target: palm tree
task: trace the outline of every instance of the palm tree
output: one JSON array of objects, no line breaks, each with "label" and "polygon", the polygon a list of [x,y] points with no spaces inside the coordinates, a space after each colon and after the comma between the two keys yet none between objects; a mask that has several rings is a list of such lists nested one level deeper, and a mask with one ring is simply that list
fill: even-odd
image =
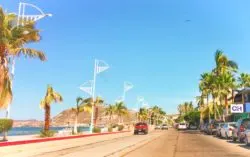
[{"label": "palm tree", "polygon": [[237,63],[231,60],[229,60],[227,56],[223,54],[223,51],[219,50],[217,50],[215,54],[215,60],[216,66],[214,70],[213,71],[215,72],[217,76],[223,74],[227,72],[235,72],[238,70],[238,66]]},{"label": "palm tree", "polygon": [[146,121],[148,117],[148,112],[146,108],[140,108],[138,113],[138,117],[139,121]]},{"label": "palm tree", "polygon": [[228,105],[228,96],[236,86],[236,81],[232,74],[230,73],[226,73],[224,74],[219,77],[222,89],[221,96],[220,94],[221,98],[219,99],[223,99],[224,97],[224,101],[226,110],[226,114],[227,116],[229,112]]},{"label": "palm tree", "polygon": [[119,123],[123,122],[122,116],[123,118],[123,116],[128,114],[128,110],[124,103],[125,102],[119,102],[115,104],[115,113],[117,114],[119,121]]},{"label": "palm tree", "polygon": [[160,116],[160,113],[161,109],[156,105],[152,107],[152,116],[154,120],[153,124],[154,123],[156,125],[157,125],[159,116]]},{"label": "palm tree", "polygon": [[49,84],[47,87],[47,89],[46,94],[44,98],[41,100],[40,107],[44,109],[45,111],[45,118],[44,131],[49,131],[50,123],[50,115],[51,105],[54,101],[55,103],[59,102],[62,102],[63,100],[62,96],[58,93],[55,91],[54,90]]},{"label": "palm tree", "polygon": [[94,112],[94,125],[95,127],[97,122],[98,116],[98,106],[102,105],[104,102],[104,100],[102,98],[98,97],[97,96],[95,100],[92,99],[94,98],[88,98],[83,101],[86,105],[91,105],[92,106],[93,105],[94,110],[91,112]]},{"label": "palm tree", "polygon": [[112,122],[112,118],[115,113],[115,106],[111,104],[109,104],[108,107],[105,108],[105,115],[108,116],[109,116],[109,122],[111,123]]},{"label": "palm tree", "polygon": [[205,99],[204,95],[200,94],[202,95],[196,97],[196,101],[198,105],[198,109],[200,112],[200,124],[203,124],[203,112],[202,111],[204,110],[205,104],[204,106],[205,102],[204,104],[204,97]]},{"label": "palm tree", "polygon": [[83,111],[90,113],[92,110],[91,105],[89,104],[84,103],[84,99],[81,97],[77,97],[76,100],[76,108],[72,108],[72,109],[75,113],[75,120],[74,129],[74,133],[77,134],[78,122],[78,116],[80,112],[85,112]]},{"label": "palm tree", "polygon": [[240,87],[244,88],[249,87],[250,87],[250,74],[245,73],[241,73],[239,78],[238,79]]},{"label": "palm tree", "polygon": [[39,29],[38,31],[35,27],[35,23],[33,22],[25,22],[24,25],[16,26],[16,23],[17,15],[16,15],[12,13],[8,14],[3,11],[3,8],[0,7],[0,74],[1,72],[0,81],[0,108],[5,108],[10,104],[12,99],[11,78],[9,66],[14,63],[12,61],[11,63],[11,58],[20,57],[22,54],[26,57],[34,58],[38,58],[43,61],[46,60],[44,53],[40,51],[38,51],[34,49],[24,47],[26,44],[35,42],[39,42],[40,40]]},{"label": "palm tree", "polygon": [[[219,50],[217,50],[215,54],[215,60],[216,66],[213,71],[215,74],[217,78],[217,88],[218,96],[220,100],[220,105],[222,105],[222,100],[224,96],[225,101],[225,105],[226,109],[227,110],[226,115],[228,115],[228,108],[227,95],[231,93],[230,91],[235,87],[234,83],[235,81],[232,75],[232,73],[237,72],[238,68],[238,67],[237,63],[231,60],[229,60],[227,56],[223,54],[223,51]],[[224,115],[223,116],[224,118]]]}]

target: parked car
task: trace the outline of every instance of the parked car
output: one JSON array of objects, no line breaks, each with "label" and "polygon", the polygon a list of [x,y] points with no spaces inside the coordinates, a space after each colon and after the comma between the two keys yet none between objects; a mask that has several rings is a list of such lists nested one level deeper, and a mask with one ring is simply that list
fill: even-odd
[{"label": "parked car", "polygon": [[245,136],[245,131],[247,127],[248,123],[250,123],[250,118],[245,118],[247,119],[239,119],[236,123],[236,128],[234,129],[233,130],[232,134],[232,138],[234,142],[238,140],[240,142],[244,142],[244,141],[246,134]]},{"label": "parked car", "polygon": [[194,130],[198,129],[198,126],[194,124],[190,124],[189,127],[189,129]]},{"label": "parked car", "polygon": [[138,122],[140,123],[136,123],[134,129],[134,133],[135,135],[141,133],[148,134],[148,124],[143,122]]},{"label": "parked car", "polygon": [[234,129],[235,127],[236,129],[236,123],[234,122],[227,122],[222,126],[224,127],[221,127],[220,133],[222,138],[226,138],[227,139],[232,138],[232,132]]},{"label": "parked car", "polygon": [[218,123],[215,122],[215,121],[211,121],[213,122],[208,123],[207,128],[207,132],[206,133],[210,135],[212,135],[216,134],[217,130],[216,128],[217,128]]},{"label": "parked car", "polygon": [[204,126],[204,133],[207,133],[208,135],[209,129],[209,123],[205,123]]},{"label": "parked car", "polygon": [[179,123],[178,128],[178,130],[186,130],[187,128],[187,127],[186,123]]},{"label": "parked car", "polygon": [[204,132],[205,128],[205,124],[200,124],[200,126],[199,127],[201,132]]},{"label": "parked car", "polygon": [[221,137],[221,132],[220,132],[222,127],[223,127],[225,123],[218,123],[218,125],[216,127],[216,135],[217,137]]},{"label": "parked car", "polygon": [[161,127],[161,130],[168,130],[168,126],[165,124],[164,123]]},{"label": "parked car", "polygon": [[250,123],[247,123],[247,124],[246,128],[244,132],[245,136],[244,140],[246,145],[249,146],[250,144]]}]

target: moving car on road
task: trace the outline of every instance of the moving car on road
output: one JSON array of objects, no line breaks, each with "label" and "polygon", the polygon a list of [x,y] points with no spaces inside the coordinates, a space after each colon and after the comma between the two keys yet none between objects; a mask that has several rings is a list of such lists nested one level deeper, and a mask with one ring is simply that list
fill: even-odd
[{"label": "moving car on road", "polygon": [[236,123],[236,128],[234,128],[232,134],[232,138],[234,142],[238,140],[240,142],[244,142],[245,136],[246,138],[245,131],[247,127],[248,123],[250,123],[250,118],[245,118],[247,119],[239,119]]},{"label": "moving car on road", "polygon": [[168,126],[165,124],[164,123],[161,127],[161,130],[168,130]]},{"label": "moving car on road", "polygon": [[140,122],[135,124],[134,133],[135,135],[141,133],[148,134],[148,124],[144,122]]},{"label": "moving car on road", "polygon": [[187,127],[186,123],[179,123],[178,128],[178,130],[186,130],[187,128]]},{"label": "moving car on road", "polygon": [[224,124],[223,127],[221,127],[220,133],[222,138],[226,138],[227,139],[232,138],[232,132],[236,126],[235,124],[237,123],[234,122],[228,122]]},{"label": "moving car on road", "polygon": [[157,125],[156,127],[155,125],[155,130],[161,129],[161,125]]}]

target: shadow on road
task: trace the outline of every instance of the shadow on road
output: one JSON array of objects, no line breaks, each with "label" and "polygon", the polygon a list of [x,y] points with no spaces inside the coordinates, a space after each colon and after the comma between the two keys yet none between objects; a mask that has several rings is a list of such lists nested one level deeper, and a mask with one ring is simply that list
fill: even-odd
[{"label": "shadow on road", "polygon": [[239,147],[244,148],[248,150],[250,150],[250,146],[243,145],[239,145]]},{"label": "shadow on road", "polygon": [[197,130],[179,130],[180,133],[187,134],[201,134],[201,132]]}]

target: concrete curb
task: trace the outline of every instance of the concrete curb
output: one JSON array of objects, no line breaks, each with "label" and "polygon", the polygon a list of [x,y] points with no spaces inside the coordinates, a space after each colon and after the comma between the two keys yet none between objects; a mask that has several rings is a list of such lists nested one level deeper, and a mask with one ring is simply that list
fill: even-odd
[{"label": "concrete curb", "polygon": [[12,141],[8,142],[0,142],[0,147],[12,146],[19,145],[28,144],[37,143],[53,141],[63,140],[72,139],[88,137],[95,136],[107,135],[114,134],[130,132],[131,131],[120,131],[118,132],[112,132],[102,133],[98,133],[82,135],[69,136],[61,137],[57,137],[45,138],[29,140]]}]

